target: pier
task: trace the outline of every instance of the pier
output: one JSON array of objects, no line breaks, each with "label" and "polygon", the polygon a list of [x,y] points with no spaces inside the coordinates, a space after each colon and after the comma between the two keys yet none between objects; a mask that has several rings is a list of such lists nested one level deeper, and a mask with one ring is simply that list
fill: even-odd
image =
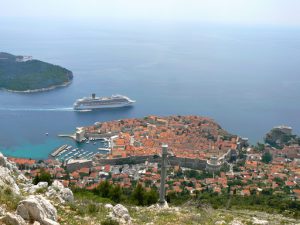
[{"label": "pier", "polygon": [[75,134],[59,134],[58,137],[64,137],[73,138],[71,139],[76,140],[76,138]]},{"label": "pier", "polygon": [[110,151],[112,150],[109,148],[98,148],[98,150],[103,151],[111,152]]},{"label": "pier", "polygon": [[61,152],[65,149],[66,149],[68,145],[63,145],[58,148],[52,153],[51,154],[52,157],[55,157]]}]

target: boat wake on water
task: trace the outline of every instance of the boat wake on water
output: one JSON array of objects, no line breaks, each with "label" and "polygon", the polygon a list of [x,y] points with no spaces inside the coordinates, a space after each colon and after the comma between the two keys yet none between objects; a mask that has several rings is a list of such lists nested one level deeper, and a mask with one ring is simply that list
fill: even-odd
[{"label": "boat wake on water", "polygon": [[2,107],[1,109],[0,107],[0,111],[76,111],[71,107],[65,107],[49,108],[6,108]]}]

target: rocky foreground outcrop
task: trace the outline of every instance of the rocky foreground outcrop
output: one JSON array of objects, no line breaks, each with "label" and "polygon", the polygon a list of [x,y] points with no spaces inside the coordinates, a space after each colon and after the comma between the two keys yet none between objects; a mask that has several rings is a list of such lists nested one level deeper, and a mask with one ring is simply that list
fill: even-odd
[{"label": "rocky foreground outcrop", "polygon": [[[65,208],[67,203],[73,203],[74,199],[73,193],[69,188],[65,188],[62,183],[56,180],[50,185],[46,182],[40,182],[36,185],[32,184],[31,180],[28,180],[17,168],[14,163],[9,162],[0,152],[0,194],[7,197],[4,200],[0,198],[0,224],[13,225],[59,225],[58,219],[57,210],[54,206],[55,205],[60,208]],[[106,216],[119,223],[120,224],[128,225],[132,224],[132,219],[127,208],[120,204],[114,206],[109,204],[104,207],[110,212]],[[8,202],[13,199],[17,199],[16,205],[13,208],[8,206]],[[89,224],[93,224],[88,218]],[[60,220],[66,224],[64,219]]]},{"label": "rocky foreground outcrop", "polygon": [[[72,191],[69,189],[64,187],[60,182],[56,181],[50,186],[45,182],[41,182],[36,185],[32,185],[30,181],[24,176],[20,172],[14,164],[10,162],[0,152],[0,187],[1,195],[3,196],[8,195],[7,202],[0,202],[0,224],[15,225],[26,225],[30,224],[39,225],[60,225],[57,221],[57,210],[50,201],[58,201],[61,203],[72,202],[74,199]],[[6,205],[10,199],[18,199],[16,210],[13,210]],[[44,195],[36,193],[44,191]]]},{"label": "rocky foreground outcrop", "polygon": [[15,194],[20,194],[20,190],[16,182],[15,176],[20,174],[15,165],[11,163],[0,153],[0,189],[5,190],[5,189],[9,189],[11,191]]},{"label": "rocky foreground outcrop", "polygon": [[[161,205],[158,204],[147,207],[131,206],[126,207],[120,204],[115,205],[99,203],[91,199],[79,198],[74,201],[74,197],[72,191],[62,185],[59,181],[55,181],[50,185],[45,182],[41,182],[35,185],[17,170],[16,166],[10,162],[0,153],[0,225],[59,225],[60,223],[66,225],[99,225],[104,221],[108,224],[117,222],[121,225],[140,225],[144,224],[151,225],[159,224],[172,225],[197,224],[218,225],[244,225],[248,224],[267,225],[277,225],[284,224],[291,225],[300,224],[300,220],[298,219],[284,217],[279,214],[271,214],[248,210],[236,210],[232,209],[228,210],[223,209],[215,210],[209,206],[201,208],[189,205],[178,207],[168,206],[167,204]],[[59,217],[57,212],[59,210]]]},{"label": "rocky foreground outcrop", "polygon": [[110,210],[110,212],[109,217],[113,220],[117,221],[121,224],[128,225],[132,224],[132,219],[129,214],[129,212],[127,208],[120,204],[113,206],[110,204],[106,204],[105,207],[106,208]]},{"label": "rocky foreground outcrop", "polygon": [[38,196],[32,195],[20,202],[17,208],[16,213],[24,219],[28,221],[37,221],[41,223],[41,224],[50,225],[58,225],[57,220],[57,211],[55,207],[47,200],[43,197],[39,195]]},{"label": "rocky foreground outcrop", "polygon": [[65,188],[62,183],[56,180],[54,180],[52,184],[49,187],[47,182],[40,182],[36,185],[30,184],[25,185],[23,189],[26,192],[30,194],[35,194],[41,192],[45,192],[45,196],[50,199],[56,200],[60,203],[63,204],[71,202],[75,201],[74,200],[73,192],[68,188]]},{"label": "rocky foreground outcrop", "polygon": [[46,193],[46,196],[53,199],[54,198],[59,200],[59,202],[63,204],[67,202],[73,202],[74,200],[73,192],[68,188],[65,188],[62,183],[56,180],[52,183],[52,184],[48,189]]}]

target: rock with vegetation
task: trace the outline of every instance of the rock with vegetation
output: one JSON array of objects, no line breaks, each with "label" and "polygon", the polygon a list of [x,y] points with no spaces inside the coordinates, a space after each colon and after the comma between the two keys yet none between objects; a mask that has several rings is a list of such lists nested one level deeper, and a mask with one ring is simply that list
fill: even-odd
[{"label": "rock with vegetation", "polygon": [[281,149],[282,148],[286,145],[299,144],[300,144],[300,137],[291,133],[285,131],[279,128],[274,128],[268,132],[265,137],[265,143],[268,144],[273,147]]},{"label": "rock with vegetation", "polygon": [[131,217],[130,217],[128,209],[124,206],[120,204],[118,204],[112,208],[112,213],[111,211],[110,217],[114,220],[118,221],[121,224],[131,224]]},{"label": "rock with vegetation", "polygon": [[17,172],[16,166],[9,162],[6,157],[4,157],[0,152],[0,189],[3,189],[1,190],[11,192],[14,194],[20,194],[20,190],[16,182],[16,179],[14,179],[14,173],[18,173]]},{"label": "rock with vegetation", "polygon": [[2,222],[6,223],[4,224],[13,225],[27,225],[27,224],[23,218],[21,216],[13,214],[14,213],[8,213],[2,218]]},{"label": "rock with vegetation", "polygon": [[52,184],[48,189],[46,193],[45,194],[47,197],[52,198],[58,199],[60,203],[70,203],[74,201],[74,198],[73,193],[69,188],[65,188],[62,183],[56,180],[52,183]]},{"label": "rock with vegetation", "polygon": [[20,195],[20,190],[17,184],[16,183],[15,179],[13,178],[10,170],[4,167],[0,167],[0,188],[5,191],[11,192],[18,195],[19,193]]},{"label": "rock with vegetation", "polygon": [[[275,225],[284,224],[291,225],[300,224],[299,215],[297,218],[296,209],[300,209],[295,201],[291,203],[295,210],[294,214],[283,214],[287,211],[275,211],[264,212],[262,207],[266,208],[269,203],[272,203],[270,210],[276,207],[288,203],[273,195],[266,196],[262,194],[254,197],[240,197],[204,194],[197,196],[200,198],[195,198],[180,204],[170,201],[169,207],[149,206],[149,191],[139,187],[131,192],[132,199],[123,199],[124,193],[117,197],[111,193],[117,188],[114,185],[105,183],[94,193],[85,191],[75,191],[74,200],[63,204],[54,195],[47,196],[46,194],[51,188],[58,194],[65,189],[61,183],[55,180],[46,189],[46,184],[42,183],[38,186],[45,188],[44,192],[37,192],[31,195],[26,191],[26,187],[31,187],[35,185],[29,185],[27,179],[17,179],[21,174],[14,170],[14,165],[2,156],[0,159],[0,170],[5,170],[14,181],[20,190],[19,194],[14,193],[9,185],[6,189],[0,188],[0,224],[13,225],[86,225],[111,225],[126,224],[141,225],[145,224],[166,225],[181,225],[202,224],[207,225],[224,224],[228,225],[265,224]],[[265,205],[255,208],[256,201],[264,201]],[[229,209],[225,207],[229,198],[231,202]],[[2,175],[0,182],[7,184],[5,179]]]},{"label": "rock with vegetation", "polygon": [[[40,182],[36,185],[31,184],[28,179],[23,176],[13,163],[9,162],[6,157],[4,157],[0,152],[0,224],[17,225],[23,225],[32,224],[35,220],[35,224],[50,225],[58,225],[57,218],[57,210],[50,201],[41,195],[38,195],[38,190],[43,189],[47,190],[48,184],[47,182]],[[33,195],[28,196],[31,192]]]},{"label": "rock with vegetation", "polygon": [[40,182],[36,185],[27,185],[24,189],[24,191],[29,192],[27,193],[32,194],[40,192],[48,188],[48,183],[46,182]]},{"label": "rock with vegetation", "polygon": [[4,89],[12,91],[23,92],[29,92],[49,90],[60,86],[64,86],[68,84],[72,81],[73,77],[72,72],[62,67],[48,63],[37,60],[22,60],[22,56],[17,56],[7,53],[0,52],[0,89]]},{"label": "rock with vegetation", "polygon": [[0,217],[4,216],[5,214],[4,215],[5,211],[0,205]]},{"label": "rock with vegetation", "polygon": [[0,152],[0,167],[4,167],[8,169],[12,172],[20,174],[15,164],[8,161],[6,157]]},{"label": "rock with vegetation", "polygon": [[24,219],[28,221],[37,221],[41,223],[41,224],[52,225],[59,224],[55,221],[57,221],[57,211],[55,207],[46,199],[43,197],[39,195],[32,195],[20,202],[17,208],[17,214],[21,216]]}]

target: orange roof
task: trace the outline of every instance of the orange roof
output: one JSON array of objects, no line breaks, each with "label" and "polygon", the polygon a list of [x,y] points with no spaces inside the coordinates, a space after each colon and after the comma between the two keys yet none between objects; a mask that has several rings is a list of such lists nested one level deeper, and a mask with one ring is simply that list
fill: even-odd
[{"label": "orange roof", "polygon": [[32,165],[36,163],[36,160],[29,159],[17,158],[9,158],[9,161],[15,162],[16,164],[23,165]]},{"label": "orange roof", "polygon": [[80,173],[89,174],[90,170],[89,168],[81,168],[81,169],[77,171]]},{"label": "orange roof", "polygon": [[80,178],[80,176],[78,172],[75,171],[71,173],[71,176],[76,179],[79,178]]},{"label": "orange roof", "polygon": [[125,145],[125,143],[124,139],[117,139],[114,141],[116,145]]}]

